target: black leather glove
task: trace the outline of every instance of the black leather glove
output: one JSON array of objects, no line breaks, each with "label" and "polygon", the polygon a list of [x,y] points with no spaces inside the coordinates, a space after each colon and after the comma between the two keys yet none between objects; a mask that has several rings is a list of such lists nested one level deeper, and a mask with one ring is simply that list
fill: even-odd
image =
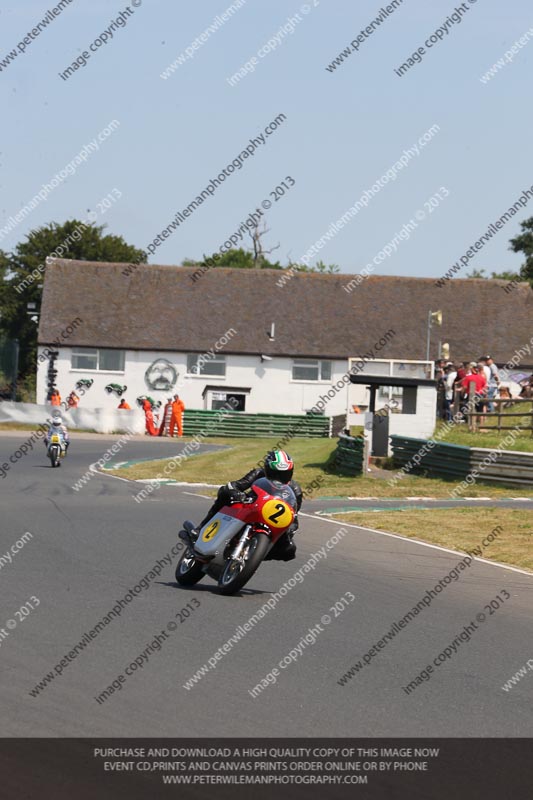
[{"label": "black leather glove", "polygon": [[237,490],[233,490],[231,494],[231,502],[243,502],[246,500],[247,496],[244,492],[241,492]]},{"label": "black leather glove", "polygon": [[221,486],[218,491],[218,497],[219,501],[225,504],[233,502],[241,502],[245,499],[246,495],[233,487],[231,483]]}]

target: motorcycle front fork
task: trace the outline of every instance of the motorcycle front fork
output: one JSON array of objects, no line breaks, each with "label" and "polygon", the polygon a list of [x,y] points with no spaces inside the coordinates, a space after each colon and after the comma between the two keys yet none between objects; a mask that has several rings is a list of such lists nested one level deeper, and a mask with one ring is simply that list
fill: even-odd
[{"label": "motorcycle front fork", "polygon": [[231,558],[235,560],[242,560],[242,552],[244,548],[249,540],[249,534],[252,528],[253,527],[249,524],[244,528],[242,533],[236,546],[231,554]]}]

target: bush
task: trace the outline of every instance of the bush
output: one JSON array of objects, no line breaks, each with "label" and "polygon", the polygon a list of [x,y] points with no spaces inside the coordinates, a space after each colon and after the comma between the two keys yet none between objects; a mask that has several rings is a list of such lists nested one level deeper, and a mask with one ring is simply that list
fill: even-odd
[{"label": "bush", "polygon": [[30,374],[17,383],[16,400],[19,402],[36,403],[36,374]]}]

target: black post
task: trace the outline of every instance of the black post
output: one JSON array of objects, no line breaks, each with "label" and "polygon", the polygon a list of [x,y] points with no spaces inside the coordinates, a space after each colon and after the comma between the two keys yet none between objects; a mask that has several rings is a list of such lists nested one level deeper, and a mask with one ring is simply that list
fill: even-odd
[{"label": "black post", "polygon": [[14,339],[14,376],[12,383],[12,401],[16,401],[17,381],[18,376],[19,356],[19,350],[20,348],[18,339]]}]

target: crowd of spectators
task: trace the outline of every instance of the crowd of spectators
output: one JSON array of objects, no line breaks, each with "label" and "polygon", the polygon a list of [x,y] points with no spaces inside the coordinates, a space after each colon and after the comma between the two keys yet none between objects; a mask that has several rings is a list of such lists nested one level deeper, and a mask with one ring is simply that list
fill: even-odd
[{"label": "crowd of spectators", "polygon": [[494,399],[511,399],[509,386],[501,381],[498,368],[490,355],[480,357],[477,361],[457,363],[441,361],[436,362],[435,380],[437,380],[438,414],[440,418],[448,421],[452,419],[456,399],[459,398],[459,409],[464,421],[468,408],[468,404],[473,388],[475,407],[476,412],[493,412],[495,408]]}]

